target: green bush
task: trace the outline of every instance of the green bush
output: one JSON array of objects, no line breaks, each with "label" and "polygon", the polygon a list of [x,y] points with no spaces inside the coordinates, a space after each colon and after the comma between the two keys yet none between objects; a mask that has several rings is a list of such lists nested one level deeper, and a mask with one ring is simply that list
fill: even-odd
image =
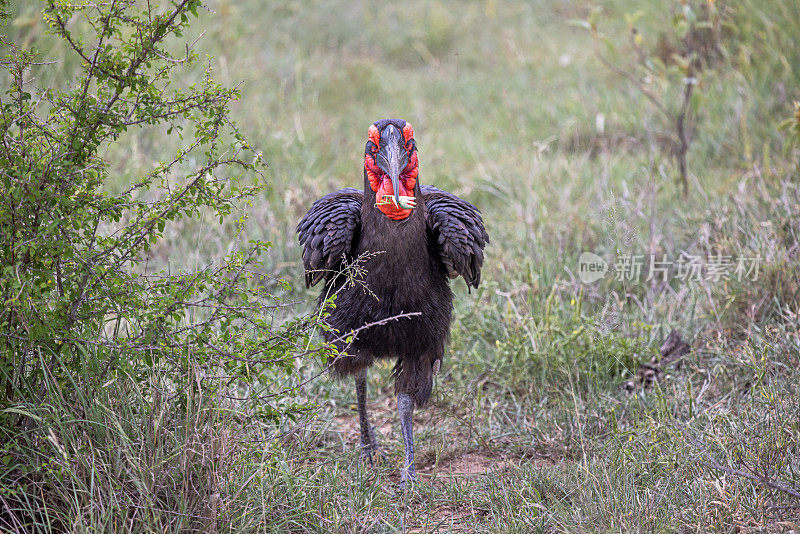
[{"label": "green bush", "polygon": [[[186,272],[175,272],[153,255],[154,246],[162,243],[170,225],[208,214],[223,222],[260,193],[260,157],[229,117],[229,105],[240,93],[215,82],[208,67],[200,80],[186,87],[176,87],[177,71],[198,61],[191,45],[176,46],[202,4],[197,0],[182,0],[161,8],[123,2],[90,4],[49,1],[43,7],[50,30],[81,63],[76,76],[62,87],[37,87],[32,80],[52,66],[41,55],[0,36],[5,53],[0,65],[6,91],[0,98],[0,278],[0,444],[0,524],[7,528],[59,530],[67,525],[140,524],[150,529],[187,528],[213,512],[225,495],[225,462],[234,457],[206,448],[256,416],[271,421],[302,408],[291,399],[292,378],[298,358],[325,357],[325,349],[309,344],[319,316],[279,322],[273,312],[285,305],[269,293],[281,290],[258,273],[258,260],[270,243],[242,239],[243,214],[229,253],[219,261]],[[163,137],[181,145],[177,152],[118,194],[109,194],[113,163],[103,157],[129,128],[161,128]],[[169,516],[157,510],[181,510],[183,515]]]}]

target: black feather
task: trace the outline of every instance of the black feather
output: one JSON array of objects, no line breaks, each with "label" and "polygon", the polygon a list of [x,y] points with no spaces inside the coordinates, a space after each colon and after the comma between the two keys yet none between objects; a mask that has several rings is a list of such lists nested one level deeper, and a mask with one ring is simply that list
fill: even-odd
[{"label": "black feather", "polygon": [[303,259],[306,274],[305,278],[307,287],[313,286],[322,279],[328,280],[334,275],[340,266],[342,257],[350,254],[357,231],[360,227],[361,207],[363,196],[362,192],[353,188],[346,188],[327,195],[316,201],[297,226],[298,240],[304,246]]},{"label": "black feather", "polygon": [[439,247],[440,260],[447,271],[454,270],[465,279],[468,287],[478,287],[483,260],[483,249],[490,241],[484,226],[480,211],[470,203],[450,193],[432,186],[422,186],[421,189],[427,211],[428,230]]}]

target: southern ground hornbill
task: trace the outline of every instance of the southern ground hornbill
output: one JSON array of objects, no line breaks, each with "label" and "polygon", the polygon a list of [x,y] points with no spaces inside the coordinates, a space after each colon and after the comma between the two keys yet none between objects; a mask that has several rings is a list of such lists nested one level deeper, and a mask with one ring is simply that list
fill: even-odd
[{"label": "southern ground hornbill", "polygon": [[[479,211],[471,204],[443,190],[420,184],[416,143],[411,125],[404,120],[386,119],[375,122],[369,129],[364,158],[364,191],[347,187],[317,200],[297,226],[308,287],[325,280],[320,302],[336,292],[335,306],[326,321],[333,329],[324,336],[341,350],[333,365],[334,372],[340,376],[355,375],[360,424],[362,456],[371,460],[378,451],[378,444],[366,410],[366,370],[378,358],[396,358],[394,373],[398,409],[406,456],[401,485],[415,477],[412,419],[413,408],[425,405],[431,393],[433,377],[439,370],[450,325],[453,297],[447,280],[462,275],[468,286],[478,287],[483,259],[483,248],[489,240]],[[351,284],[341,271],[344,262],[362,261],[363,277],[360,284]],[[354,331],[358,332],[348,345],[341,336]],[[402,314],[417,314],[392,321],[381,321]]]}]

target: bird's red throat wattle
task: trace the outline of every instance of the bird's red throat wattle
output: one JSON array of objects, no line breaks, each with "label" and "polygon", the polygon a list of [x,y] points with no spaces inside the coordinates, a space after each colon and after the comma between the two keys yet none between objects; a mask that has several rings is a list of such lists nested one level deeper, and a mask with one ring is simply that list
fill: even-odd
[{"label": "bird's red throat wattle", "polygon": [[[401,220],[407,218],[414,209],[396,205],[393,199],[394,193],[393,187],[390,177],[382,170],[378,166],[373,155],[366,154],[364,164],[371,188],[376,194],[376,202],[375,206],[389,218],[395,220]],[[414,191],[419,170],[418,165],[417,153],[412,143],[413,137],[413,128],[407,122],[402,131],[407,150],[413,150],[409,155],[408,162],[399,177],[399,189],[398,194],[402,197],[414,197]],[[374,143],[375,147],[380,147],[380,133],[374,124],[369,130],[369,139]]]}]

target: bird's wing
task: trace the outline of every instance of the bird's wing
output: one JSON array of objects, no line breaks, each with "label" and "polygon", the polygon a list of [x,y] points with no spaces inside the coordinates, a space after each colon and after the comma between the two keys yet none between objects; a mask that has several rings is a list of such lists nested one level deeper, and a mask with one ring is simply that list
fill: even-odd
[{"label": "bird's wing", "polygon": [[490,240],[485,229],[480,211],[470,203],[452,194],[432,186],[422,185],[421,190],[427,212],[427,225],[429,234],[437,243],[440,257],[449,277],[454,278],[459,275],[463,276],[468,286],[478,288],[483,260],[483,249]]},{"label": "bird's wing", "polygon": [[350,253],[355,239],[360,232],[363,192],[353,188],[345,188],[336,192],[328,194],[315,202],[309,211],[301,220],[296,229],[300,244],[304,246],[303,255],[306,286],[311,287],[323,278],[327,280],[338,271],[343,257]]}]

